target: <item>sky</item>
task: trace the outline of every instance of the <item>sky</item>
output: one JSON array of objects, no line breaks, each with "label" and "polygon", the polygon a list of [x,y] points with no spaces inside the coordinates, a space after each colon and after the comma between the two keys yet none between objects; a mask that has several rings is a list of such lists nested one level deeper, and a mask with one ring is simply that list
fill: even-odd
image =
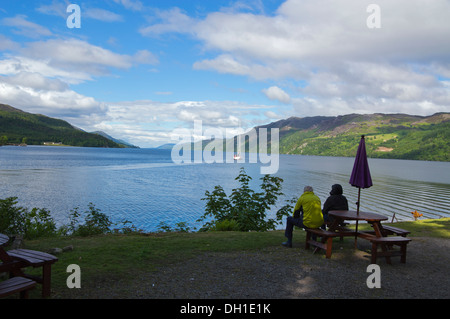
[{"label": "sky", "polygon": [[[333,116],[354,113],[405,113],[423,116],[450,110],[450,0],[236,0],[103,0],[85,1],[47,0],[25,1],[0,0],[0,102],[26,111],[63,119],[86,131],[101,131],[141,147],[154,147],[167,143],[177,143],[173,133],[180,128],[193,129],[195,121],[201,121],[203,129],[218,128],[231,133],[294,116]],[[74,9],[72,4],[78,5],[79,11]]]}]

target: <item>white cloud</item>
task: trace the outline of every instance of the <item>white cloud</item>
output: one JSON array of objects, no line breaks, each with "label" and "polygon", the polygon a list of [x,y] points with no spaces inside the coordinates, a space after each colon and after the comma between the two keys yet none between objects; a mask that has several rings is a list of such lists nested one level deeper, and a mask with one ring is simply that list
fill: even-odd
[{"label": "white cloud", "polygon": [[290,103],[291,99],[289,95],[285,91],[280,88],[276,86],[272,86],[266,89],[263,89],[263,93],[270,99],[273,100],[277,100],[283,103]]},{"label": "white cloud", "polygon": [[[15,54],[9,53],[0,58],[0,101],[33,113],[40,113],[69,120],[73,124],[86,129],[94,128],[94,124],[102,123],[110,118],[106,104],[98,101],[92,97],[83,95],[71,89],[70,85],[92,80],[96,77],[108,75],[110,68],[127,69],[140,64],[155,64],[159,61],[149,50],[141,50],[132,55],[118,54],[82,40],[72,39],[52,39],[54,40],[32,42],[16,49]],[[135,119],[139,118],[139,114],[134,113]]]},{"label": "white cloud", "polygon": [[157,23],[146,27],[142,27],[139,31],[142,35],[151,36],[156,36],[161,34],[173,32],[182,33],[188,33],[192,32],[194,27],[196,23],[195,19],[191,18],[184,13],[178,8],[173,8],[166,11],[157,10],[157,18],[163,21],[162,23]]},{"label": "white cloud", "polygon": [[132,59],[134,63],[141,64],[149,64],[154,65],[159,63],[159,61],[157,57],[154,54],[147,50],[141,50],[137,52],[136,53]]},{"label": "white cloud", "polygon": [[56,79],[47,78],[38,73],[24,72],[20,72],[12,76],[4,77],[0,77],[0,82],[8,83],[8,84],[30,88],[37,90],[62,91],[68,90],[68,84],[60,80]]},{"label": "white cloud", "polygon": [[65,19],[67,19],[67,7],[70,3],[66,3],[54,1],[49,5],[42,5],[36,9],[38,12],[49,15],[53,15],[61,17]]},{"label": "white cloud", "polygon": [[1,34],[0,35],[0,51],[15,50],[19,49],[20,47],[20,45],[5,36]]},{"label": "white cloud", "polygon": [[103,67],[126,68],[131,67],[131,60],[129,56],[115,53],[111,51],[84,41],[71,38],[73,39],[53,39],[46,41],[41,41],[29,43],[27,47],[20,52],[28,57],[41,60],[48,60],[50,64],[61,67],[76,68],[83,68],[83,69],[97,72]]},{"label": "white cloud", "polygon": [[[144,147],[155,146],[165,143],[174,142],[169,139],[176,128],[192,128],[195,121],[201,121],[204,130],[211,128],[219,129],[224,133],[236,132],[240,129],[249,129],[258,124],[264,114],[261,110],[268,110],[270,107],[227,101],[182,101],[167,103],[143,100],[145,101],[134,101],[111,103],[106,106],[105,113],[101,116],[95,116],[91,119],[95,124],[92,130],[101,129],[111,134],[117,132],[116,136],[121,136],[133,143]],[[245,119],[247,115],[254,120]]]},{"label": "white cloud", "polygon": [[[81,10],[82,14],[82,18],[92,19],[101,21],[106,22],[122,22],[124,18],[120,15],[115,13],[104,9],[82,6]],[[55,0],[52,4],[48,5],[43,5],[35,9],[39,12],[44,14],[58,16],[66,20],[68,16],[67,10],[67,6],[71,3],[55,2]]]},{"label": "white cloud", "polygon": [[52,90],[48,88],[44,90],[27,86],[11,83],[4,81],[0,77],[0,100],[4,103],[9,104],[29,112],[36,113],[43,113],[49,116],[54,116],[63,117],[74,116],[78,117],[79,113],[91,114],[95,112],[101,112],[102,105],[93,98],[82,95],[69,89],[63,90]]},{"label": "white cloud", "polygon": [[144,6],[141,1],[137,0],[112,0],[116,3],[123,5],[126,9],[134,11],[141,11],[144,7]]},{"label": "white cloud", "polygon": [[27,16],[23,15],[16,15],[15,17],[9,18],[5,18],[1,20],[1,24],[7,26],[14,28],[15,32],[22,35],[32,38],[38,38],[42,36],[51,36],[52,32],[46,28],[42,26],[27,20]]},{"label": "white cloud", "polygon": [[122,16],[110,11],[98,8],[87,8],[82,11],[83,13],[83,18],[89,18],[105,22],[119,22],[123,21],[123,20]]},{"label": "white cloud", "polygon": [[[371,29],[367,27],[367,19],[370,14],[366,10],[371,1],[349,0],[336,1],[286,0],[273,15],[257,14],[249,12],[239,12],[239,7],[210,13],[204,18],[192,18],[180,11],[173,9],[158,16],[162,21],[147,27],[147,34],[173,32],[187,33],[197,38],[203,45],[203,49],[218,55],[194,62],[193,70],[212,70],[220,73],[246,76],[258,80],[280,80],[277,88],[262,90],[267,97],[287,103],[291,101],[297,110],[312,108],[315,113],[330,114],[362,111],[381,112],[414,112],[421,114],[449,110],[450,91],[446,81],[450,76],[450,26],[449,22],[450,2],[445,0],[400,0],[396,1],[380,0],[376,2],[381,7],[381,29]],[[294,93],[296,84],[298,97],[282,94],[283,85],[288,85]],[[295,83],[300,80],[301,86]]]},{"label": "white cloud", "polygon": [[279,61],[293,61],[305,64],[319,63],[331,64],[344,61],[369,61],[430,58],[447,59],[450,54],[450,44],[446,40],[450,33],[450,26],[447,22],[450,3],[444,0],[435,0],[431,6],[428,1],[377,1],[382,9],[382,29],[369,29],[365,23],[369,14],[365,11],[368,3],[353,0],[333,1],[322,1],[320,5],[315,1],[289,0],[282,4],[274,16],[257,15],[248,13],[242,14],[222,12],[211,13],[203,21],[198,21],[194,28],[197,37],[204,42],[205,48],[223,51],[238,57],[249,57],[253,61],[258,60],[263,64]]},{"label": "white cloud", "polygon": [[14,56],[7,56],[6,58],[0,61],[0,74],[7,75],[16,75],[22,72],[34,73],[35,74],[40,74],[45,77],[52,78],[57,78],[69,84],[77,84],[85,81],[92,80],[91,74],[87,72],[70,68],[66,69],[55,67],[49,64],[49,60],[44,59],[42,60],[32,59],[20,56],[12,57]]},{"label": "white cloud", "polygon": [[282,116],[281,115],[276,113],[272,111],[268,111],[263,114],[270,120],[268,121],[278,120],[282,119]]},{"label": "white cloud", "polygon": [[158,58],[152,53],[147,50],[141,50],[132,55],[118,54],[103,48],[78,39],[54,39],[46,41],[38,41],[29,43],[24,47],[19,49],[18,53],[5,55],[4,59],[0,61],[0,75],[15,75],[21,72],[27,72],[40,75],[51,78],[57,78],[70,84],[77,84],[82,82],[91,80],[95,77],[108,75],[111,68],[122,69],[128,69],[135,65],[144,64],[149,64],[153,65],[158,63]]}]

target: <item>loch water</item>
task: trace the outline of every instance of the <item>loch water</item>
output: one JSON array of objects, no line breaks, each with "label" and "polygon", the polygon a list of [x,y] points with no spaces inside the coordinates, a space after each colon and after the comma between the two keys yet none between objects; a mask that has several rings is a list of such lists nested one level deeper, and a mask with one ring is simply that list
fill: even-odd
[{"label": "loch water", "polygon": [[[156,231],[161,221],[171,227],[180,222],[185,222],[192,228],[202,226],[195,221],[204,213],[205,201],[201,200],[205,195],[206,190],[212,191],[216,185],[221,185],[227,194],[239,185],[235,179],[242,166],[252,178],[251,187],[259,191],[262,163],[251,163],[244,159],[245,163],[189,163],[177,164],[172,161],[171,150],[153,149],[117,149],[35,146],[20,147],[4,146],[0,148],[0,200],[11,196],[18,197],[19,205],[30,208],[47,208],[59,225],[67,223],[70,211],[76,207],[81,211],[87,210],[88,204],[92,203],[115,222],[127,220],[144,231]],[[361,210],[376,212],[387,216],[390,221],[395,213],[396,220],[413,220],[411,212],[416,210],[426,218],[450,217],[450,163],[406,160],[368,159],[373,183],[372,187],[361,190]],[[268,216],[273,218],[276,210],[284,204],[286,199],[300,196],[305,185],[311,185],[323,203],[326,199],[333,183],[342,184],[351,209],[356,209],[357,189],[348,183],[354,161],[354,157],[328,157],[293,155],[279,155],[279,169],[274,175],[283,178],[283,196]]]}]

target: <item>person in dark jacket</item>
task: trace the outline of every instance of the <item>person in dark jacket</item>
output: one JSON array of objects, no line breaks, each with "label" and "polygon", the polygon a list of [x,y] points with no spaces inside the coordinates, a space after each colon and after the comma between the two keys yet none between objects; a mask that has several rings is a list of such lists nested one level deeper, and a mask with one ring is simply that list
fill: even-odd
[{"label": "person in dark jacket", "polygon": [[322,212],[323,216],[325,222],[329,222],[329,223],[333,222],[333,217],[329,216],[327,212],[334,210],[348,210],[348,203],[347,199],[343,194],[343,189],[341,185],[339,184],[333,184],[330,193],[330,195],[325,202],[323,206]]}]

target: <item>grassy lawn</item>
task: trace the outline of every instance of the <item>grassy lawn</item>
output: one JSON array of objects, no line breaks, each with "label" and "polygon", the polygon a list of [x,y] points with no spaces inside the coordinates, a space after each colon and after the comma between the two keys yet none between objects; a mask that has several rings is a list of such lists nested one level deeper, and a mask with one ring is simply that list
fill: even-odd
[{"label": "grassy lawn", "polygon": [[[66,281],[69,275],[66,271],[68,265],[77,264],[81,267],[83,285],[93,285],[102,278],[113,278],[127,281],[132,270],[141,271],[154,271],[162,267],[191,258],[197,254],[205,252],[219,252],[248,250],[253,251],[280,245],[284,239],[284,230],[263,232],[216,232],[194,233],[170,233],[115,235],[107,235],[88,237],[75,237],[49,238],[25,242],[24,248],[43,251],[56,247],[62,248],[72,244],[73,250],[58,255],[59,261],[52,266],[52,290],[55,295],[67,288]],[[392,224],[396,227],[406,229],[411,231],[410,237],[429,237],[450,238],[450,218],[435,220],[423,220],[412,222],[403,222]],[[303,243],[305,235],[304,231],[295,231],[296,240]],[[30,298],[39,298],[40,286],[30,294]],[[367,223],[360,223],[359,230],[368,229]],[[34,269],[34,273],[39,273],[38,269]]]}]

